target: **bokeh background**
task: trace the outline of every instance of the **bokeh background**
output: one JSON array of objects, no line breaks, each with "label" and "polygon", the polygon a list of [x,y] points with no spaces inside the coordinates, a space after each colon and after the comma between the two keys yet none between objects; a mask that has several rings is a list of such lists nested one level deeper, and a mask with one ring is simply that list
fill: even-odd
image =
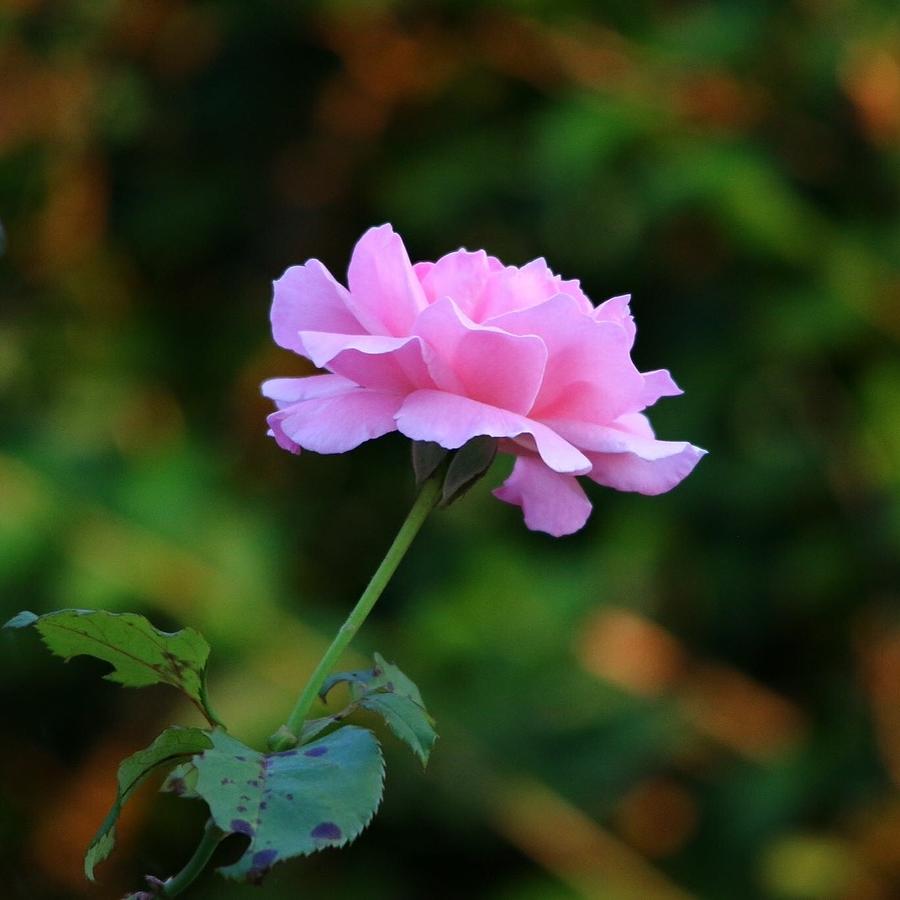
[{"label": "bokeh background", "polygon": [[[653,411],[659,436],[693,441],[712,450],[687,483],[659,499],[592,489],[595,511],[587,529],[564,541],[526,532],[519,511],[489,498],[503,464],[464,501],[431,521],[354,648],[356,655],[377,649],[417,678],[443,732],[427,774],[387,736],[387,798],[372,828],[351,848],[279,866],[264,891],[266,898],[552,900],[894,898],[900,896],[900,354],[900,12],[890,0],[758,2],[520,0],[422,3],[130,0],[4,0],[0,13],[0,213],[8,244],[0,265],[0,614],[74,606],[141,611],[162,627],[197,626],[213,642],[213,701],[239,737],[258,742],[279,724],[298,686],[376,564],[414,495],[405,439],[390,436],[342,457],[288,456],[265,437],[261,379],[311,371],[269,340],[269,283],[288,265],[316,256],[341,275],[364,228],[390,220],[416,260],[481,246],[513,264],[542,255],[596,299],[633,292],[640,368],[669,367],[687,393]],[[170,722],[196,719],[168,688],[128,692],[101,680],[102,663],[52,659],[29,633],[0,638],[0,881],[3,897],[54,900],[120,896],[148,872],[171,875],[188,856],[204,817],[198,805],[144,790],[131,805],[99,887],[83,881],[80,856],[112,799],[115,764]],[[264,894],[208,876],[192,896],[239,900]]]}]

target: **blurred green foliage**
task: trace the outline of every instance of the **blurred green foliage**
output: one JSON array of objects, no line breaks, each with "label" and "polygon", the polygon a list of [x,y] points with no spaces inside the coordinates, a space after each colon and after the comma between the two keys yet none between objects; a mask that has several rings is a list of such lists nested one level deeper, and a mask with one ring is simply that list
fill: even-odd
[{"label": "blurred green foliage", "polygon": [[[391,220],[417,260],[480,246],[514,264],[542,255],[596,299],[633,292],[640,368],[669,367],[687,393],[653,411],[659,435],[704,445],[713,452],[677,492],[654,499],[594,489],[595,515],[584,532],[560,542],[525,531],[519,511],[489,498],[503,463],[460,504],[434,517],[357,643],[358,653],[379,649],[419,682],[443,734],[426,775],[389,742],[387,801],[373,826],[353,847],[277,868],[266,897],[529,900],[665,898],[888,900],[900,894],[900,355],[900,14],[887,0],[795,0],[779,3],[583,0],[406,3],[134,0],[7,0],[0,10],[0,213],[8,240],[0,271],[0,616],[79,605],[146,613],[158,626],[193,625],[212,641],[212,701],[243,740],[258,741],[278,725],[324,644],[381,556],[413,495],[406,443],[395,435],[342,457],[287,456],[265,437],[261,379],[311,371],[269,341],[269,280],[314,255],[339,274],[364,227]],[[165,875],[182,865],[203,824],[200,807],[142,791],[120,825],[120,845],[94,890],[82,880],[80,856],[115,794],[115,766],[172,720],[197,722],[163,687],[132,695],[99,679],[103,666],[79,658],[65,668],[32,640],[4,635],[0,736],[0,879],[5,897],[53,900],[122,894],[147,871]],[[244,898],[256,892],[208,878],[196,898]]]}]

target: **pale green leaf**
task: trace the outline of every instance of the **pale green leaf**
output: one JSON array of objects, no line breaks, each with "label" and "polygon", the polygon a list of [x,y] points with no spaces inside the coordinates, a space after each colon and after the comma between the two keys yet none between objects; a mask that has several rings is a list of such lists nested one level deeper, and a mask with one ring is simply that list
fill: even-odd
[{"label": "pale green leaf", "polygon": [[81,655],[87,655],[110,663],[113,668],[104,678],[129,687],[140,687],[161,683],[169,684],[183,691],[203,712],[212,723],[218,724],[207,704],[205,694],[205,669],[210,649],[202,635],[190,628],[172,633],[160,631],[142,616],[130,613],[115,613],[99,610],[83,610],[67,609],[38,616],[25,610],[7,622],[4,628],[22,628],[34,625],[49,649],[66,660]]},{"label": "pale green leaf", "polygon": [[427,711],[419,689],[396,665],[386,662],[380,654],[375,653],[374,677],[367,687],[367,691],[359,700],[361,706],[381,715],[396,737],[406,743],[425,767],[437,737],[434,720]]},{"label": "pale green leaf", "polygon": [[409,697],[424,708],[424,702],[416,684],[394,664],[387,662],[377,651],[373,656],[375,663],[374,672],[376,677],[369,686],[369,690],[380,688]]},{"label": "pale green leaf", "polygon": [[410,747],[423,765],[427,764],[429,756],[437,737],[433,721],[423,706],[407,696],[398,693],[382,692],[371,692],[361,699],[360,706],[380,715],[396,736]]},{"label": "pale green leaf", "polygon": [[353,704],[379,714],[397,737],[409,746],[425,766],[437,737],[434,721],[427,711],[418,688],[396,665],[386,662],[377,652],[374,656],[375,665],[371,670],[337,673],[327,679],[320,693],[323,699],[334,686],[343,682],[348,684]]},{"label": "pale green leaf", "polygon": [[381,800],[384,770],[380,749],[374,736],[369,730],[347,725],[314,742],[280,753],[260,754],[220,731],[212,734],[214,747],[193,758],[198,774],[196,790],[207,802],[216,825],[224,832],[249,836],[250,843],[238,862],[218,870],[227,877],[259,883],[276,862],[352,841],[369,823]]},{"label": "pale green leaf", "polygon": [[209,733],[196,728],[185,728],[174,726],[164,731],[146,748],[137,752],[124,760],[119,766],[117,795],[113,805],[87,850],[84,866],[87,877],[93,881],[95,866],[107,858],[115,845],[115,829],[122,807],[140,783],[157,767],[188,757],[213,747]]}]

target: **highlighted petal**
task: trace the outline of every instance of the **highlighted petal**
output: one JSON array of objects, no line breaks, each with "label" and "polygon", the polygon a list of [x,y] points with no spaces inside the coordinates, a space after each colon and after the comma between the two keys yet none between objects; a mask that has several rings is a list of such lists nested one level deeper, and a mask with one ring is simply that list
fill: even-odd
[{"label": "highlighted petal", "polygon": [[636,327],[630,309],[631,295],[622,295],[609,299],[598,306],[594,311],[593,315],[596,321],[606,321],[618,324],[625,330],[629,343],[629,350],[633,344],[636,333]]},{"label": "highlighted petal", "polygon": [[639,437],[643,437],[651,439],[655,439],[655,433],[649,420],[643,413],[628,413],[617,418],[611,425],[614,428]]},{"label": "highlighted petal", "polygon": [[522,507],[526,524],[529,529],[544,532],[556,537],[572,534],[584,526],[592,509],[590,502],[574,476],[560,474],[549,469],[540,460],[530,457],[519,457],[510,476],[502,486],[493,491],[494,495],[502,501]]},{"label": "highlighted petal", "polygon": [[530,410],[541,384],[547,359],[547,349],[542,339],[534,335],[513,335],[498,328],[478,325],[466,316],[450,298],[444,298],[431,305],[419,318],[415,330],[426,342],[425,358],[437,388],[518,413],[526,413]]},{"label": "highlighted petal", "polygon": [[382,391],[405,392],[435,386],[423,357],[422,340],[417,337],[402,338],[373,335],[349,335],[314,332],[302,332],[301,340],[307,356],[319,367],[326,368],[364,387]]},{"label": "highlighted petal", "polygon": [[645,381],[630,359],[630,341],[623,327],[617,322],[595,320],[583,312],[576,299],[566,294],[558,294],[540,305],[510,313],[492,320],[492,324],[517,335],[539,335],[548,348],[549,356],[542,384],[530,415],[542,421],[553,419],[574,419],[592,422],[608,422],[626,412],[638,408],[645,389]]},{"label": "highlighted petal", "polygon": [[644,383],[644,389],[641,399],[641,409],[646,408],[656,403],[661,398],[683,395],[682,389],[676,384],[667,370],[655,370],[643,373]]},{"label": "highlighted petal", "polygon": [[479,321],[484,294],[492,272],[503,268],[498,260],[488,257],[484,251],[469,252],[463,248],[443,257],[426,269],[417,263],[416,270],[429,301],[433,302],[446,298],[452,299],[461,310],[472,320]]},{"label": "highlighted petal", "polygon": [[335,280],[320,261],[312,259],[302,266],[291,267],[275,282],[271,318],[274,341],[282,347],[304,354],[299,335],[300,331],[309,330],[361,334],[364,329],[348,308],[349,295],[346,289]]},{"label": "highlighted petal", "polygon": [[411,394],[406,398],[397,414],[397,429],[412,440],[434,441],[447,449],[456,449],[473,437],[480,435],[514,439],[523,447],[537,452],[546,464],[554,471],[571,474],[583,474],[590,469],[590,461],[578,449],[551,429],[524,416],[461,396],[440,391],[420,390]]},{"label": "highlighted petal", "polygon": [[632,491],[649,495],[661,494],[673,488],[690,473],[707,451],[685,442],[655,440],[646,418],[638,413],[619,417],[614,427],[589,425],[585,423],[553,422],[554,430],[583,449],[594,465],[588,476],[599,484],[623,491]]},{"label": "highlighted petal", "polygon": [[622,491],[630,491],[652,496],[664,493],[672,489],[690,474],[707,451],[686,443],[657,441],[657,447],[649,458],[633,452],[602,454],[588,454],[593,464],[589,477],[596,483]]},{"label": "highlighted petal", "polygon": [[344,393],[302,401],[270,415],[268,423],[279,445],[296,453],[302,448],[324,454],[346,452],[366,441],[396,430],[395,415],[403,400],[399,395],[362,389],[355,389]]},{"label": "highlighted petal", "polygon": [[[689,446],[686,442],[665,441],[657,440],[652,436],[652,430],[646,417],[640,414],[628,414],[620,417],[608,426],[602,426],[584,422],[556,421],[546,423],[556,432],[587,453],[634,453],[648,460],[654,460],[669,456]],[[700,451],[703,455],[707,451]]]},{"label": "highlighted petal", "polygon": [[[427,306],[425,294],[412,266],[400,236],[395,233],[389,224],[367,230],[356,246],[351,259],[348,274],[350,294],[347,304],[368,332],[373,334],[403,336],[410,334],[418,313]],[[333,332],[341,329],[326,329]]]},{"label": "highlighted petal", "polygon": [[305,400],[334,395],[356,389],[357,385],[345,378],[335,375],[315,375],[305,377],[269,379],[261,385],[262,395],[274,401],[279,409]]}]

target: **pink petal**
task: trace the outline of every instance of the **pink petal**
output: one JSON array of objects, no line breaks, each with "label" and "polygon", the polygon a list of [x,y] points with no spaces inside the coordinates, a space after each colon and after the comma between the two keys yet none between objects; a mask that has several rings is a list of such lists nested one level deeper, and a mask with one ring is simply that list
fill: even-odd
[{"label": "pink petal", "polygon": [[595,309],[591,301],[584,293],[581,287],[580,280],[576,279],[571,279],[567,280],[559,279],[558,292],[568,295],[574,299],[583,313],[588,315],[592,315]]},{"label": "pink petal", "polygon": [[302,266],[291,267],[273,284],[274,292],[271,316],[273,334],[276,344],[299,353],[303,352],[299,337],[299,331],[312,330],[359,334],[365,331],[347,307],[349,296],[345,288],[335,281],[326,268],[318,260],[312,259]]},{"label": "pink petal", "polygon": [[[369,332],[374,334],[402,336],[410,334],[417,315],[427,304],[424,292],[415,274],[400,236],[395,233],[389,224],[367,230],[356,246],[349,265],[348,280],[350,290],[349,307]],[[341,329],[322,329],[334,332]]]},{"label": "pink petal", "polygon": [[396,430],[394,417],[402,402],[402,397],[396,394],[359,389],[344,393],[302,401],[270,415],[267,422],[280,446],[295,452],[301,448],[320,453],[341,453],[352,449],[366,441]]},{"label": "pink petal", "polygon": [[423,357],[423,341],[416,336],[403,338],[377,335],[346,335],[315,332],[301,332],[301,340],[306,354],[318,367],[327,368],[363,387],[396,392],[406,392],[420,388],[435,387]]},{"label": "pink petal", "polygon": [[279,447],[294,454],[299,454],[302,448],[288,437],[281,428],[280,422],[279,413],[272,413],[267,418],[268,429],[267,435],[274,438]]},{"label": "pink petal", "polygon": [[629,340],[629,348],[633,345],[636,333],[636,327],[630,311],[630,305],[631,295],[621,295],[610,299],[600,304],[594,311],[593,315],[596,321],[608,321],[619,325],[624,329]]},{"label": "pink petal", "polygon": [[585,452],[600,453],[625,453],[632,452],[649,461],[669,456],[689,446],[686,442],[661,441],[654,438],[646,417],[639,414],[628,414],[620,417],[609,425],[597,425],[581,421],[566,421],[554,420],[546,423],[549,427]]},{"label": "pink petal", "polygon": [[357,385],[345,378],[335,375],[315,375],[304,377],[269,379],[261,385],[262,395],[274,401],[279,409],[305,400],[334,395],[356,389]]},{"label": "pink petal", "polygon": [[434,267],[434,263],[429,261],[424,261],[413,264],[413,270],[416,277],[419,281],[421,283],[429,271]]},{"label": "pink petal", "polygon": [[472,320],[479,321],[481,316],[481,308],[486,287],[492,273],[502,267],[496,259],[489,258],[484,251],[469,252],[463,248],[443,257],[420,274],[421,282],[429,301],[433,302],[449,297]]},{"label": "pink petal", "polygon": [[520,446],[526,449],[536,451],[547,465],[556,472],[579,474],[587,472],[590,464],[584,454],[549,428],[520,415],[464,397],[440,391],[420,390],[411,394],[405,399],[396,417],[399,431],[414,440],[433,441],[448,449],[457,449],[474,436],[485,435],[501,438],[515,438]]},{"label": "pink petal", "polygon": [[564,293],[572,297],[579,309],[585,314],[593,312],[593,307],[581,290],[578,281],[565,281],[551,271],[543,258],[537,258],[521,268],[507,267],[495,271],[489,280],[476,320],[487,323],[492,319],[510,312],[539,305],[557,294]]},{"label": "pink petal", "polygon": [[441,389],[517,413],[526,413],[531,407],[540,387],[547,358],[547,351],[542,339],[534,335],[521,336],[509,334],[497,328],[480,326],[463,314],[452,300],[445,298],[431,305],[419,318],[415,330],[426,342],[425,358],[435,383]]},{"label": "pink petal", "polygon": [[593,467],[588,477],[602,485],[624,491],[632,491],[649,495],[664,493],[674,487],[689,474],[707,451],[685,442],[655,440],[646,418],[638,413],[622,416],[615,424],[619,427],[595,426],[580,422],[554,422],[553,427],[559,434],[576,444],[591,460]]},{"label": "pink petal", "polygon": [[575,477],[554,472],[537,459],[530,457],[518,457],[510,476],[502,486],[493,491],[494,495],[505,502],[522,507],[526,524],[529,529],[548,533],[553,536],[558,537],[574,533],[583,527],[591,512],[591,504]]},{"label": "pink petal", "polygon": [[510,313],[492,320],[492,324],[515,334],[539,334],[546,345],[549,355],[542,385],[530,414],[534,418],[544,421],[551,419],[579,419],[592,422],[608,422],[625,412],[639,408],[646,382],[632,362],[630,356],[630,342],[621,325],[610,321],[597,321],[583,312],[575,297],[559,294],[537,306]]},{"label": "pink petal", "polygon": [[611,423],[611,427],[631,434],[640,437],[655,439],[655,433],[649,420],[643,413],[629,413],[620,416]]},{"label": "pink petal", "polygon": [[659,446],[650,459],[633,452],[602,454],[587,453],[594,466],[589,476],[596,483],[622,491],[631,491],[653,496],[669,491],[690,474],[706,451],[687,443],[658,441]]},{"label": "pink petal", "polygon": [[643,373],[644,388],[639,407],[643,409],[653,405],[661,398],[682,395],[683,391],[674,381],[667,370],[656,370]]}]

